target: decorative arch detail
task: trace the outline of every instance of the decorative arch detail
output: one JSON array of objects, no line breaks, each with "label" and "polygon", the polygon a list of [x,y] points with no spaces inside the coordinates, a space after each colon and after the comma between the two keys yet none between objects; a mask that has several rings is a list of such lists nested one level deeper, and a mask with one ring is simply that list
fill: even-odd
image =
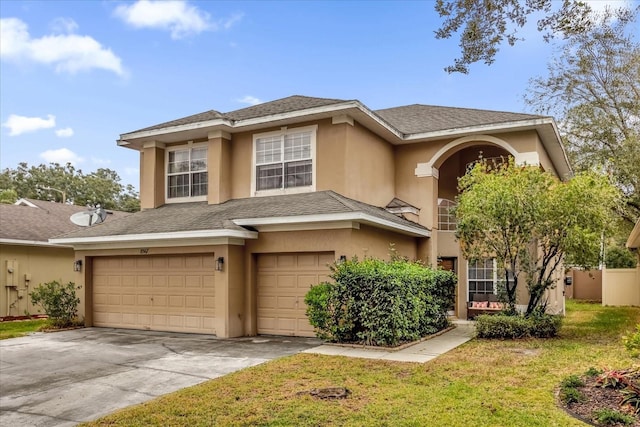
[{"label": "decorative arch detail", "polygon": [[428,163],[418,163],[415,170],[416,177],[427,177],[432,176],[438,179],[439,173],[439,160],[451,151],[458,147],[474,142],[487,142],[502,148],[513,156],[516,164],[540,165],[538,152],[529,152],[521,153],[517,151],[507,142],[499,138],[489,135],[471,135],[459,138],[448,143],[436,152]]}]

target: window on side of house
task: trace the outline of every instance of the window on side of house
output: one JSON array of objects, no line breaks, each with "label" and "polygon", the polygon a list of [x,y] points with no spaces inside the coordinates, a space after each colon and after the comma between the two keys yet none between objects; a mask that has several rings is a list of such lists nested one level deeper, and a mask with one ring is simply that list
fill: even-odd
[{"label": "window on side of house", "polygon": [[473,294],[494,294],[496,290],[496,286],[497,276],[495,259],[491,258],[486,259],[469,261],[468,266],[468,279],[469,301],[473,300]]},{"label": "window on side of house", "polygon": [[196,201],[205,200],[208,192],[208,177],[207,150],[206,146],[198,146],[194,145],[190,147],[181,147],[167,150],[167,202],[188,201]]},{"label": "window on side of house", "polygon": [[441,231],[456,231],[456,219],[451,209],[456,206],[456,202],[446,199],[438,199],[438,229]]},{"label": "window on side of house", "polygon": [[254,163],[252,189],[252,193],[257,195],[268,194],[282,194],[307,191],[312,191],[314,187],[315,169],[315,152],[316,126],[311,127],[288,129],[254,136]]}]

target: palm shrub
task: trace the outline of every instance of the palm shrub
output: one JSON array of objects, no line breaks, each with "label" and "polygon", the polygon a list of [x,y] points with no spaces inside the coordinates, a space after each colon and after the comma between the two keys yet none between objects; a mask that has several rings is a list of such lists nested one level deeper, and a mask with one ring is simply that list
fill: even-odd
[{"label": "palm shrub", "polygon": [[397,258],[387,261],[371,258],[360,260],[354,259],[332,265],[332,282],[325,282],[312,287],[305,299],[307,306],[307,315],[319,338],[335,342],[356,342],[370,345],[393,346],[431,334],[448,326],[446,313],[454,298],[457,279],[453,273],[429,268],[420,263]]}]

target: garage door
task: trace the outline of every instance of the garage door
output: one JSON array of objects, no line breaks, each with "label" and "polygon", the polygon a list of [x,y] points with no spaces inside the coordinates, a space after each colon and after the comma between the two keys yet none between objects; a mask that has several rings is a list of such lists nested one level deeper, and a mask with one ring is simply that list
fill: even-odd
[{"label": "garage door", "polygon": [[333,253],[299,253],[295,254],[262,254],[257,257],[257,292],[258,296],[257,319],[258,334],[297,336],[314,336],[313,328],[309,323],[305,314],[306,308],[304,297],[312,285],[328,280],[330,272],[328,264],[333,263],[335,258]]},{"label": "garage door", "polygon": [[96,257],[93,261],[93,314],[94,326],[183,332],[206,333],[211,334],[215,333],[214,290],[214,254],[195,254],[191,255],[109,257]]}]

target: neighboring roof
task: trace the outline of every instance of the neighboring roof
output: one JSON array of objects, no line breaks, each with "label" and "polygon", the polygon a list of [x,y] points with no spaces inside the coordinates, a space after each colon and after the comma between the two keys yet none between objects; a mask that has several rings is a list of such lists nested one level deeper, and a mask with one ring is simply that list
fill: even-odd
[{"label": "neighboring roof", "polygon": [[404,134],[413,134],[490,124],[494,124],[543,118],[544,116],[507,112],[462,108],[447,107],[416,104],[406,106],[377,110],[373,111]]},{"label": "neighboring roof", "polygon": [[[72,214],[87,210],[87,207],[30,199],[20,199],[14,204],[0,204],[0,242],[22,244],[48,244],[48,239],[58,235],[83,228],[72,223],[69,219]],[[116,216],[123,216],[129,214],[119,211]]]},{"label": "neighboring roof", "polygon": [[77,243],[88,242],[95,238],[112,241],[116,241],[118,235],[123,240],[132,240],[134,236],[144,236],[151,239],[153,234],[180,237],[198,237],[198,232],[218,232],[208,235],[218,237],[225,236],[251,238],[258,237],[250,228],[264,225],[305,223],[320,223],[349,220],[372,224],[407,234],[429,236],[429,230],[418,224],[399,217],[383,209],[350,199],[331,191],[321,191],[299,194],[235,199],[219,204],[210,204],[202,202],[167,204],[160,207],[139,212],[117,221],[104,223],[85,229],[72,232],[54,239],[55,243]]},{"label": "neighboring roof", "polygon": [[640,249],[640,219],[638,219],[625,245],[629,248],[636,248]]}]

